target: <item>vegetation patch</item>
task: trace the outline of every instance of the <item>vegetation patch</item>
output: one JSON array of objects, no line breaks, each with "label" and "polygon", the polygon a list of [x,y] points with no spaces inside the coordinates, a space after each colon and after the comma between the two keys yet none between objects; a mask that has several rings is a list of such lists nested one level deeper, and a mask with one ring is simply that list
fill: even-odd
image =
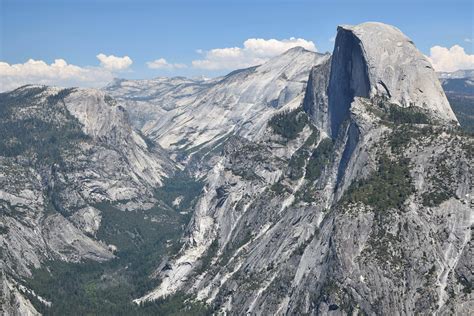
[{"label": "vegetation patch", "polygon": [[55,261],[48,263],[48,268],[43,268],[34,272],[34,277],[29,284],[38,295],[53,300],[50,307],[44,305],[32,296],[30,298],[36,309],[44,315],[209,315],[209,309],[206,305],[194,301],[191,296],[180,293],[152,302],[147,302],[139,306],[131,302],[139,294],[134,285],[135,281],[125,270],[114,273],[114,267],[110,264],[91,262],[76,264]]},{"label": "vegetation patch", "polygon": [[274,159],[271,152],[259,144],[240,138],[232,138],[234,139],[226,144],[223,149],[223,154],[228,158],[228,162],[226,165],[226,169],[231,171],[235,175],[250,181],[256,180],[258,181],[263,179],[255,171],[258,165],[266,168],[271,165]]},{"label": "vegetation patch", "polygon": [[231,241],[227,244],[220,259],[219,264],[220,266],[224,266],[228,263],[230,259],[237,250],[246,244],[252,239],[252,235],[250,231],[251,230],[246,230],[240,236],[239,235],[237,240]]},{"label": "vegetation patch", "polygon": [[382,155],[379,159],[378,170],[366,179],[354,182],[347,191],[342,201],[349,204],[356,203],[361,203],[369,205],[379,212],[385,211],[391,208],[401,208],[408,197],[415,190],[410,177],[409,168],[409,159],[400,158],[396,161],[392,161],[388,156]]},{"label": "vegetation patch", "polygon": [[424,206],[431,206],[429,207],[439,206],[443,202],[450,198],[455,196],[455,188],[452,184],[454,183],[454,176],[450,167],[446,163],[450,160],[445,157],[441,156],[438,160],[435,165],[431,175],[432,187],[429,192],[423,193],[422,198],[422,202]]},{"label": "vegetation patch", "polygon": [[321,141],[316,149],[311,156],[306,167],[306,171],[305,178],[311,181],[318,179],[321,175],[324,168],[331,160],[333,155],[333,142],[331,138],[326,138]]},{"label": "vegetation patch", "polygon": [[291,111],[279,113],[274,116],[269,120],[268,125],[272,128],[274,132],[289,140],[295,139],[309,121],[308,117],[301,107]]},{"label": "vegetation patch", "polygon": [[[180,293],[166,298],[138,306],[132,303],[133,299],[140,297],[157,286],[159,281],[150,277],[160,263],[176,253],[181,246],[180,241],[185,225],[189,222],[190,214],[181,214],[179,210],[186,210],[193,207],[198,193],[201,189],[202,184],[188,179],[182,174],[178,179],[166,179],[164,186],[160,188],[157,197],[162,197],[165,201],[148,210],[122,211],[116,205],[109,203],[101,203],[93,205],[101,211],[102,223],[97,235],[98,239],[117,246],[116,258],[102,263],[90,261],[79,263],[69,263],[58,261],[49,262],[41,269],[34,271],[32,279],[27,280],[27,285],[39,295],[52,302],[52,307],[45,307],[42,303],[33,301],[36,308],[45,315],[199,315],[208,315],[207,306],[194,301],[192,297]],[[177,195],[182,197],[181,207],[173,207],[169,206]]]},{"label": "vegetation patch", "polygon": [[0,235],[4,235],[8,234],[9,230],[7,226],[0,226]]},{"label": "vegetation patch", "polygon": [[429,124],[430,122],[428,117],[421,108],[414,106],[407,107],[403,107],[396,105],[391,104],[388,109],[388,114],[387,112],[386,118],[390,121],[399,124]]},{"label": "vegetation patch", "polygon": [[[165,203],[168,207],[183,211],[190,211],[194,205],[203,188],[204,184],[203,180],[197,180],[189,176],[184,171],[171,178],[164,178],[162,186],[155,189],[155,197]],[[173,203],[178,200],[179,198],[179,203]]]},{"label": "vegetation patch", "polygon": [[58,164],[62,164],[61,152],[73,149],[78,142],[90,139],[82,131],[82,126],[78,120],[70,114],[64,104],[64,99],[72,90],[68,89],[62,90],[57,94],[48,97],[44,105],[40,101],[32,111],[28,109],[28,113],[18,117],[17,112],[24,108],[29,107],[36,102],[35,96],[45,90],[37,88],[27,93],[14,94],[10,93],[0,94],[0,136],[0,153],[5,157],[14,157],[20,155],[28,155],[36,158],[36,162],[43,165]]},{"label": "vegetation patch", "polygon": [[458,275],[458,274],[456,275],[458,283],[462,285],[463,287],[462,291],[466,294],[470,294],[472,293],[473,283],[472,285],[472,280],[470,280],[464,276],[462,275]]},{"label": "vegetation patch", "polygon": [[390,138],[389,143],[391,149],[393,153],[398,154],[402,154],[405,148],[414,140],[429,139],[433,139],[439,135],[439,130],[437,130],[430,125],[421,127],[421,128],[413,126],[407,125],[402,125],[395,128]]},{"label": "vegetation patch", "polygon": [[198,275],[202,274],[203,272],[207,271],[211,268],[211,264],[212,260],[217,254],[219,247],[218,239],[217,238],[213,240],[213,241],[200,260],[200,265],[194,272]]},{"label": "vegetation patch", "polygon": [[393,267],[392,272],[402,272],[398,269],[403,266],[404,258],[402,253],[400,250],[400,246],[402,242],[400,231],[396,234],[390,232],[383,226],[390,225],[387,218],[383,218],[382,214],[376,214],[372,228],[372,231],[368,240],[368,245],[364,250],[364,257],[369,260],[373,258],[382,266],[388,268]]},{"label": "vegetation patch", "polygon": [[304,170],[306,165],[306,161],[307,161],[311,154],[311,149],[317,141],[319,136],[319,131],[311,125],[309,125],[313,130],[310,136],[306,140],[304,144],[293,154],[289,162],[288,169],[288,175],[291,180],[296,180],[301,178],[304,174]]},{"label": "vegetation patch", "polygon": [[289,162],[288,167],[288,175],[291,180],[296,180],[301,178],[304,174],[304,169],[306,164],[306,160],[307,160],[309,156],[309,152],[306,150],[298,150],[298,151],[294,153]]},{"label": "vegetation patch", "polygon": [[380,99],[375,99],[371,102],[375,105],[374,106],[367,108],[383,120],[391,123],[400,124],[430,124],[431,121],[423,108],[413,105],[407,107],[403,107],[399,105],[391,103],[385,98],[378,98]]},{"label": "vegetation patch", "polygon": [[274,192],[278,195],[291,192],[291,190],[279,181],[279,182],[274,183],[270,188],[270,190]]},{"label": "vegetation patch", "polygon": [[302,189],[298,190],[295,194],[295,199],[293,204],[297,204],[298,202],[302,201],[306,203],[311,203],[316,201],[316,194],[318,191],[314,184],[305,184]]}]

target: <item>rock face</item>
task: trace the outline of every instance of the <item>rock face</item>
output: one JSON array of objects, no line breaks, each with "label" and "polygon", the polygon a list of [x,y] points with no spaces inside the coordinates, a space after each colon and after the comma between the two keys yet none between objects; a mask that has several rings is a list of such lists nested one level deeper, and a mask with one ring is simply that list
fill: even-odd
[{"label": "rock face", "polygon": [[330,135],[330,125],[328,113],[328,98],[327,91],[329,82],[331,67],[331,60],[329,57],[325,62],[320,65],[313,67],[309,76],[307,87],[303,104],[303,107],[306,113],[310,116],[316,127]]},{"label": "rock face", "polygon": [[[333,56],[313,53],[297,47],[259,66],[236,71],[212,80],[173,78],[136,81],[116,80],[103,91],[26,86],[0,96],[0,148],[0,224],[2,309],[8,313],[38,314],[27,298],[34,297],[47,307],[52,297],[40,297],[24,285],[32,269],[51,259],[78,262],[89,259],[101,262],[120,254],[121,244],[108,245],[101,240],[101,229],[109,220],[123,217],[124,225],[111,228],[141,238],[138,230],[155,230],[182,223],[177,220],[156,226],[166,214],[150,214],[128,212],[155,207],[162,198],[186,213],[186,205],[195,205],[179,250],[155,265],[157,269],[147,279],[154,289],[136,298],[135,303],[142,303],[182,292],[191,296],[184,304],[200,301],[209,305],[214,312],[232,315],[425,314],[468,314],[472,308],[472,255],[474,138],[457,130],[455,117],[428,61],[397,28],[378,23],[366,23],[356,26],[339,26]],[[173,182],[170,191],[157,191],[177,169],[205,183],[193,189],[188,181]],[[162,243],[173,245],[166,237],[149,243],[147,250],[155,253]],[[180,192],[170,195],[178,185],[198,192],[190,198]],[[128,264],[108,278],[120,283],[118,276],[137,266]],[[142,226],[127,225],[129,220],[135,222],[140,215]],[[112,211],[102,206],[114,204]],[[158,258],[146,255],[139,258]]]},{"label": "rock face", "polygon": [[392,103],[405,107],[416,106],[425,110],[434,118],[447,123],[457,122],[456,118],[437,79],[437,76],[428,60],[415,46],[413,42],[395,27],[379,23],[370,22],[354,26],[339,26],[332,61],[330,82],[332,94],[329,95],[329,108],[333,137],[337,135],[338,129],[341,123],[348,115],[349,106],[353,97],[360,97],[373,98],[377,96],[387,99]]},{"label": "rock face", "polygon": [[339,27],[333,56],[312,68],[303,103],[293,111],[273,116],[268,120],[264,130],[253,137],[236,136],[228,139],[206,178],[206,186],[198,202],[180,253],[159,272],[162,284],[136,302],[151,300],[184,290],[218,310],[230,314],[346,314],[359,312],[368,314],[465,313],[471,308],[472,265],[467,258],[472,251],[471,229],[473,224],[472,155],[473,138],[457,132],[455,117],[429,63],[397,28],[377,23],[366,23],[355,27]]},{"label": "rock face", "polygon": [[211,80],[190,80],[179,78],[164,79],[142,82],[118,81],[108,86],[106,91],[125,104],[126,109],[131,111],[132,122],[140,122],[137,126],[145,135],[156,140],[163,147],[171,151],[185,151],[189,154],[203,147],[211,148],[232,134],[238,134],[250,139],[263,132],[266,121],[278,111],[299,106],[303,97],[309,72],[312,67],[326,61],[330,56],[307,51],[298,46],[260,66],[235,71],[224,77]]},{"label": "rock face", "polygon": [[167,125],[169,121],[172,117],[169,113],[180,107],[190,104],[200,92],[213,82],[213,80],[207,81],[200,79],[191,79],[180,77],[168,78],[164,77],[150,80],[134,80],[116,79],[105,88],[105,91],[116,99],[121,101],[126,108],[133,126],[150,136],[155,130],[159,131],[162,126]]},{"label": "rock face", "polygon": [[47,260],[59,260],[74,262],[86,260],[104,261],[115,257],[106,244],[93,237],[101,225],[101,212],[93,206],[105,202],[119,202],[123,200],[134,200],[137,207],[154,201],[153,189],[161,184],[163,176],[172,172],[173,167],[157,146],[151,148],[142,136],[129,125],[125,111],[113,99],[100,91],[91,89],[66,89],[38,86],[26,86],[13,91],[0,94],[2,139],[0,145],[0,243],[1,247],[0,266],[2,275],[5,279],[2,286],[9,289],[11,301],[16,300],[21,308],[31,308],[28,301],[20,296],[28,290],[19,290],[15,280],[20,280],[31,275],[31,270],[38,267]]}]

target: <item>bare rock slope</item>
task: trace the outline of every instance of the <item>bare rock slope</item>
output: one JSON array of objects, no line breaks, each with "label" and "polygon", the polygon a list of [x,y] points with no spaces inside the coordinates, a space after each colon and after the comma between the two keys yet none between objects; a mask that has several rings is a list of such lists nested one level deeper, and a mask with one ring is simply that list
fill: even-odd
[{"label": "bare rock slope", "polygon": [[435,74],[428,62],[408,38],[396,28],[378,23],[366,23],[355,27],[339,26],[333,57],[313,68],[302,106],[266,120],[266,128],[256,137],[235,136],[227,141],[207,177],[204,191],[198,202],[180,253],[157,272],[162,280],[157,288],[135,302],[152,300],[181,291],[193,294],[219,311],[231,314],[342,314],[359,312],[368,314],[467,313],[472,309],[472,262],[473,188],[472,184],[473,138],[458,131],[457,122]]},{"label": "bare rock slope", "polygon": [[[431,64],[397,28],[379,23],[366,23],[356,26],[339,26],[333,54],[324,55],[295,48],[256,67],[240,70],[216,79],[159,78],[151,80],[116,80],[103,90],[28,86],[0,95],[0,293],[1,311],[9,314],[37,314],[36,306],[55,313],[69,297],[40,285],[36,294],[28,282],[34,270],[52,260],[74,263],[90,260],[117,265],[88,275],[111,283],[92,295],[94,304],[106,305],[104,311],[137,313],[159,311],[163,301],[182,302],[181,313],[195,306],[231,315],[422,314],[468,314],[473,308],[472,285],[473,169],[474,137],[461,131]],[[97,296],[120,287],[119,295]],[[180,244],[176,239],[186,229]],[[122,252],[127,246],[136,252]]]},{"label": "bare rock slope", "polygon": [[308,51],[300,47],[296,47],[262,65],[233,72],[226,76],[210,80],[192,80],[180,78],[162,78],[145,82],[125,81],[116,81],[104,89],[123,103],[127,110],[131,112],[132,119],[146,136],[156,140],[162,147],[171,151],[184,151],[189,155],[204,147],[210,148],[234,133],[250,138],[262,133],[266,121],[279,110],[298,106],[302,100],[309,72],[312,67],[326,61],[330,56]]}]

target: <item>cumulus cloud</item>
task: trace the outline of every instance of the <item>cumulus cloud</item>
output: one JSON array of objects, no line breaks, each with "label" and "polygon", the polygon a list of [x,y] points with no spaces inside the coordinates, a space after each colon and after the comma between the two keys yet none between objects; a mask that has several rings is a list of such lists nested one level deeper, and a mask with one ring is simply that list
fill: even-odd
[{"label": "cumulus cloud", "polygon": [[470,55],[465,52],[464,48],[458,45],[455,45],[450,48],[443,47],[439,46],[435,46],[430,49],[430,55],[428,57],[433,66],[436,71],[447,72],[452,72],[457,70],[466,69],[474,69],[474,55]]},{"label": "cumulus cloud", "polygon": [[291,37],[293,38],[280,40],[272,39],[267,40],[258,38],[252,38],[247,40],[243,43],[243,47],[218,48],[207,51],[198,50],[197,52],[203,55],[204,59],[194,60],[192,63],[193,67],[210,70],[225,70],[249,67],[261,64],[269,59],[282,53],[294,47],[300,46],[308,50],[317,51],[315,45],[312,41],[308,41],[304,39]]},{"label": "cumulus cloud", "polygon": [[153,61],[147,63],[148,68],[153,69],[166,69],[170,70],[175,69],[180,69],[188,67],[184,64],[178,63],[168,63],[165,58],[160,58]]},{"label": "cumulus cloud", "polygon": [[85,67],[69,64],[63,59],[56,59],[53,63],[49,64],[41,60],[30,59],[24,63],[12,64],[0,61],[0,91],[10,90],[26,84],[36,84],[53,85],[65,87],[73,86],[94,87],[102,86],[111,81],[115,75],[113,71],[123,70],[127,68],[131,65],[132,61],[128,56],[123,57],[107,56],[100,54],[96,56],[101,62],[101,67]]},{"label": "cumulus cloud", "polygon": [[101,53],[96,56],[100,62],[102,67],[114,71],[124,70],[131,66],[133,62],[131,58],[127,56],[122,57],[118,57],[113,55],[108,56],[102,53]]}]

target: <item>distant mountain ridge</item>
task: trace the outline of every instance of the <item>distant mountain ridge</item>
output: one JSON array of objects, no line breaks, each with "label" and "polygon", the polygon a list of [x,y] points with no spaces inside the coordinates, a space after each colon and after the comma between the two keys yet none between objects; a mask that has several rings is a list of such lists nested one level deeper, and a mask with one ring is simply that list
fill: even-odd
[{"label": "distant mountain ridge", "polygon": [[474,69],[468,69],[464,70],[459,70],[452,72],[439,72],[437,73],[439,78],[442,79],[455,79],[474,78]]},{"label": "distant mountain ridge", "polygon": [[203,146],[208,147],[232,133],[237,133],[249,136],[259,133],[270,116],[280,110],[298,106],[304,94],[305,84],[310,68],[330,57],[296,47],[262,65],[232,72],[226,76],[209,80],[196,80],[180,78],[161,78],[149,81],[121,81],[110,85],[104,90],[123,102],[130,113],[132,122],[138,122],[141,117],[145,117],[142,123],[138,125],[142,132],[168,150],[185,150],[191,153]]},{"label": "distant mountain ridge", "polygon": [[451,73],[438,73],[440,80],[444,90],[449,94],[466,95],[474,95],[474,70],[462,70]]},{"label": "distant mountain ridge", "polygon": [[462,127],[467,131],[474,134],[474,70],[460,70],[452,73],[438,73],[440,81],[452,107]]},{"label": "distant mountain ridge", "polygon": [[[435,73],[427,60],[398,29],[379,23],[365,23],[359,26],[339,26],[333,55],[313,67],[302,106],[274,116],[259,136],[250,138],[240,135],[228,139],[207,176],[204,192],[197,203],[184,245],[176,258],[167,263],[167,268],[157,272],[161,278],[161,285],[135,302],[142,304],[183,290],[212,305],[217,312],[236,314],[327,314],[331,312],[381,314],[430,312],[437,313],[466,311],[470,305],[467,293],[458,286],[458,278],[467,279],[472,211],[472,172],[471,137],[457,134],[457,122]],[[437,231],[444,230],[450,221],[434,220],[449,213],[455,226],[448,240],[434,237]],[[450,169],[454,172],[442,177],[440,165]],[[405,249],[424,249],[425,253],[418,251],[410,252]],[[466,178],[458,178],[454,174],[467,174]],[[307,112],[313,121],[305,119]]]},{"label": "distant mountain ridge", "polygon": [[426,58],[398,28],[380,23],[369,22],[354,26],[339,26],[333,54],[319,54],[295,47],[259,66],[239,70],[215,79],[159,78],[148,80],[115,80],[102,90],[27,86],[0,95],[0,129],[2,133],[0,157],[0,267],[1,309],[8,314],[197,314],[259,315],[408,314],[468,314],[472,307],[472,255],[474,138],[463,129],[469,118],[468,105],[459,106],[454,115],[442,86],[453,101],[445,82],[464,78],[439,79]]}]

